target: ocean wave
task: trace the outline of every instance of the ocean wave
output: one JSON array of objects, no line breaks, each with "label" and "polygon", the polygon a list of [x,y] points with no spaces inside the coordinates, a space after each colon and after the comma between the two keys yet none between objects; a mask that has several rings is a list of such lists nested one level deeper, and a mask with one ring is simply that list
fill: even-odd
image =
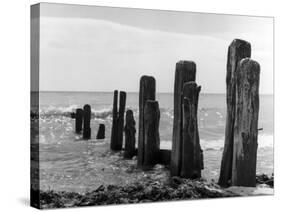
[{"label": "ocean wave", "polygon": [[[73,104],[74,105],[66,106],[55,106],[51,105],[46,107],[40,107],[39,111],[40,117],[60,116],[64,116],[71,117],[75,112],[78,107],[79,109],[79,105]],[[93,107],[92,110],[92,117],[95,117],[100,119],[104,119],[112,116],[112,107],[109,108],[105,108],[97,110],[96,111]],[[218,117],[222,118],[223,116],[221,111],[217,110],[217,108],[199,108],[199,118],[208,117],[206,116],[211,115],[208,113],[215,113]],[[166,116],[169,118],[173,119],[173,108],[166,108],[160,107],[160,109],[161,115]],[[133,110],[135,116],[138,116],[138,107],[128,107],[125,109],[129,109]],[[31,115],[38,114],[38,111],[31,110]]]},{"label": "ocean wave", "polygon": [[40,116],[55,116],[53,115],[62,116],[70,116],[71,113],[75,112],[76,108],[78,108],[78,106],[76,105],[72,105],[65,107],[59,106],[61,107],[55,106],[49,105],[51,106],[45,107],[40,107],[39,112]]},{"label": "ocean wave", "polygon": [[[57,107],[51,106],[43,108],[40,108],[39,113],[41,118],[42,117],[58,116],[62,116],[71,117],[74,112],[75,114],[75,112],[78,107],[77,105],[70,105],[72,106],[64,107]],[[93,110],[92,108],[92,117],[100,119],[104,119],[111,116],[112,114],[112,108],[103,108],[105,109],[97,110]],[[32,110],[32,114],[34,113]]]},{"label": "ocean wave", "polygon": [[92,115],[96,118],[102,119],[106,118],[110,116],[112,116],[112,108],[108,108],[100,110],[92,111]]},{"label": "ocean wave", "polygon": [[[215,151],[213,150],[219,151],[223,150],[224,144],[224,138],[220,138],[222,139],[211,140],[205,139],[200,139],[200,144],[203,151]],[[258,148],[261,149],[269,148],[273,148],[274,144],[274,140],[273,135],[267,134],[262,134],[258,135]],[[160,148],[163,149],[171,149],[172,147],[172,143],[171,141],[163,140],[160,143]]]}]

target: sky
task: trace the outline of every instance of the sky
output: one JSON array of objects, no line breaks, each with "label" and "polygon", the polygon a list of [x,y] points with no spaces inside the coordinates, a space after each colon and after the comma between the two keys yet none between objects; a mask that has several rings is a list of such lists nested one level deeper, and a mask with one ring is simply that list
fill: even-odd
[{"label": "sky", "polygon": [[104,91],[123,90],[129,92],[137,92],[139,88],[139,80],[142,75],[151,75],[156,78],[156,92],[173,92],[175,65],[178,60],[191,60],[195,62],[197,67],[197,84],[202,85],[202,93],[225,93],[227,50],[230,43],[236,38],[247,40],[252,45],[252,59],[256,60],[261,65],[260,84],[260,94],[273,94],[273,19],[266,17],[257,17],[181,12],[153,10],[131,9],[42,3],[40,7],[40,90],[45,91]]}]

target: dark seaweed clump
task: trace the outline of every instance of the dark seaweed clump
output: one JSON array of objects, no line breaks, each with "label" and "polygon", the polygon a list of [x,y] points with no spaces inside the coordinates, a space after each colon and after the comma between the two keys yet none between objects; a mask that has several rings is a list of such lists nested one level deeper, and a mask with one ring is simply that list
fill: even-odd
[{"label": "dark seaweed clump", "polygon": [[269,186],[271,188],[275,187],[274,186],[274,174],[273,174],[270,176],[269,176],[265,174],[259,174],[261,175],[257,175],[256,178],[256,183],[259,184],[265,184]]},{"label": "dark seaweed clump", "polygon": [[139,203],[178,200],[198,199],[205,198],[236,197],[240,195],[221,189],[216,183],[208,183],[202,180],[189,180],[176,177],[172,177],[168,183],[162,183],[155,181],[141,183],[139,182],[131,185],[123,186],[110,185],[106,186],[101,186],[96,190],[82,194],[72,192],[40,191],[40,208],[61,208],[68,207],[91,206],[98,205],[121,204]]}]

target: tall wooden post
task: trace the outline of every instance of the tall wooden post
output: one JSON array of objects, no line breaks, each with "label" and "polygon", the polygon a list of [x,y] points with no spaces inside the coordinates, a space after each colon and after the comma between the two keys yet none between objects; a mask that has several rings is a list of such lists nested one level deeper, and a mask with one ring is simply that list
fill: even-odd
[{"label": "tall wooden post", "polygon": [[182,120],[182,93],[184,82],[195,81],[196,75],[196,65],[194,62],[190,61],[179,61],[176,65],[175,75],[174,90],[174,109],[173,130],[172,147],[171,160],[171,164],[170,168],[171,176],[179,176],[180,174],[181,163],[182,157],[182,125],[183,127]]},{"label": "tall wooden post", "polygon": [[197,86],[196,82],[188,82],[184,84],[183,93],[183,106],[182,104],[183,112],[183,126],[182,133],[183,137],[182,152],[182,161],[180,173],[180,176],[186,178],[196,178],[201,177],[202,161],[201,149],[200,145],[198,129],[197,117],[198,103],[199,93],[201,89],[201,86]]},{"label": "tall wooden post", "polygon": [[90,139],[91,137],[91,130],[90,126],[91,116],[91,109],[90,105],[86,104],[83,109],[84,111],[84,115],[83,130],[83,139]]},{"label": "tall wooden post", "polygon": [[83,110],[82,108],[78,108],[77,110],[76,108],[75,119],[75,132],[79,134],[82,132],[83,118]]},{"label": "tall wooden post", "polygon": [[235,39],[230,45],[228,49],[227,68],[227,74],[226,78],[227,90],[226,94],[227,96],[227,110],[226,119],[225,140],[224,149],[222,157],[220,175],[218,183],[222,186],[226,186],[230,185],[231,179],[233,152],[233,144],[234,128],[235,118],[236,96],[236,83],[237,65],[240,60],[247,57],[251,57],[251,46],[248,42],[243,40]]},{"label": "tall wooden post", "polygon": [[124,158],[126,158],[130,159],[134,156],[136,151],[135,144],[136,140],[135,139],[135,132],[136,134],[135,124],[136,124],[134,119],[133,112],[132,110],[127,110],[126,115],[126,123],[124,128],[125,134],[125,145]]},{"label": "tall wooden post", "polygon": [[144,113],[144,124],[145,134],[144,141],[145,145],[144,150],[143,169],[149,169],[155,165],[159,160],[160,145],[159,130],[159,124],[160,114],[159,105],[157,101],[151,100],[147,100],[145,104]]},{"label": "tall wooden post", "polygon": [[255,61],[247,58],[240,61],[238,65],[237,72],[237,79],[236,83],[237,93],[236,112],[234,132],[234,142],[232,176],[232,185],[239,186],[256,187],[256,171],[257,149],[258,145],[257,141],[258,133],[258,126],[259,104],[259,89],[260,69],[260,65]]},{"label": "tall wooden post", "polygon": [[117,123],[117,141],[116,150],[121,150],[123,145],[123,139],[124,121],[124,117],[126,102],[126,92],[122,91],[120,91],[119,96],[119,109]]},{"label": "tall wooden post", "polygon": [[116,90],[114,91],[113,104],[112,119],[112,123],[111,138],[111,142],[110,146],[111,150],[118,150],[118,118],[118,91]]},{"label": "tall wooden post", "polygon": [[104,124],[100,124],[99,127],[98,132],[96,138],[97,139],[104,139],[105,137],[105,125]]},{"label": "tall wooden post", "polygon": [[140,80],[139,102],[139,124],[138,149],[137,164],[140,168],[143,164],[144,160],[144,139],[145,135],[144,120],[144,110],[145,104],[147,100],[155,100],[155,81],[154,77],[150,76],[142,76]]}]

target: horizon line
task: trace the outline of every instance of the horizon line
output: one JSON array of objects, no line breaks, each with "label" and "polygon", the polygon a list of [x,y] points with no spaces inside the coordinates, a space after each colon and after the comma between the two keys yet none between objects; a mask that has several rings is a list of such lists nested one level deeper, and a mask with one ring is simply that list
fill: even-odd
[{"label": "horizon line", "polygon": [[[42,90],[40,91],[30,91],[33,92],[43,92],[48,93],[46,92],[52,93],[50,92],[64,93],[68,93],[66,92],[71,93],[69,92],[76,93],[99,93],[97,92],[102,93],[113,93],[114,91],[115,90],[111,91],[66,91],[50,90]],[[215,93],[217,92],[203,92],[200,94],[215,94],[226,95],[226,93],[219,92]],[[175,92],[156,92],[157,95],[157,93],[164,94],[171,94]],[[260,95],[274,95],[274,93],[260,93]],[[126,91],[126,93],[139,93],[139,91]],[[117,91],[124,91],[121,89],[119,90]]]}]

